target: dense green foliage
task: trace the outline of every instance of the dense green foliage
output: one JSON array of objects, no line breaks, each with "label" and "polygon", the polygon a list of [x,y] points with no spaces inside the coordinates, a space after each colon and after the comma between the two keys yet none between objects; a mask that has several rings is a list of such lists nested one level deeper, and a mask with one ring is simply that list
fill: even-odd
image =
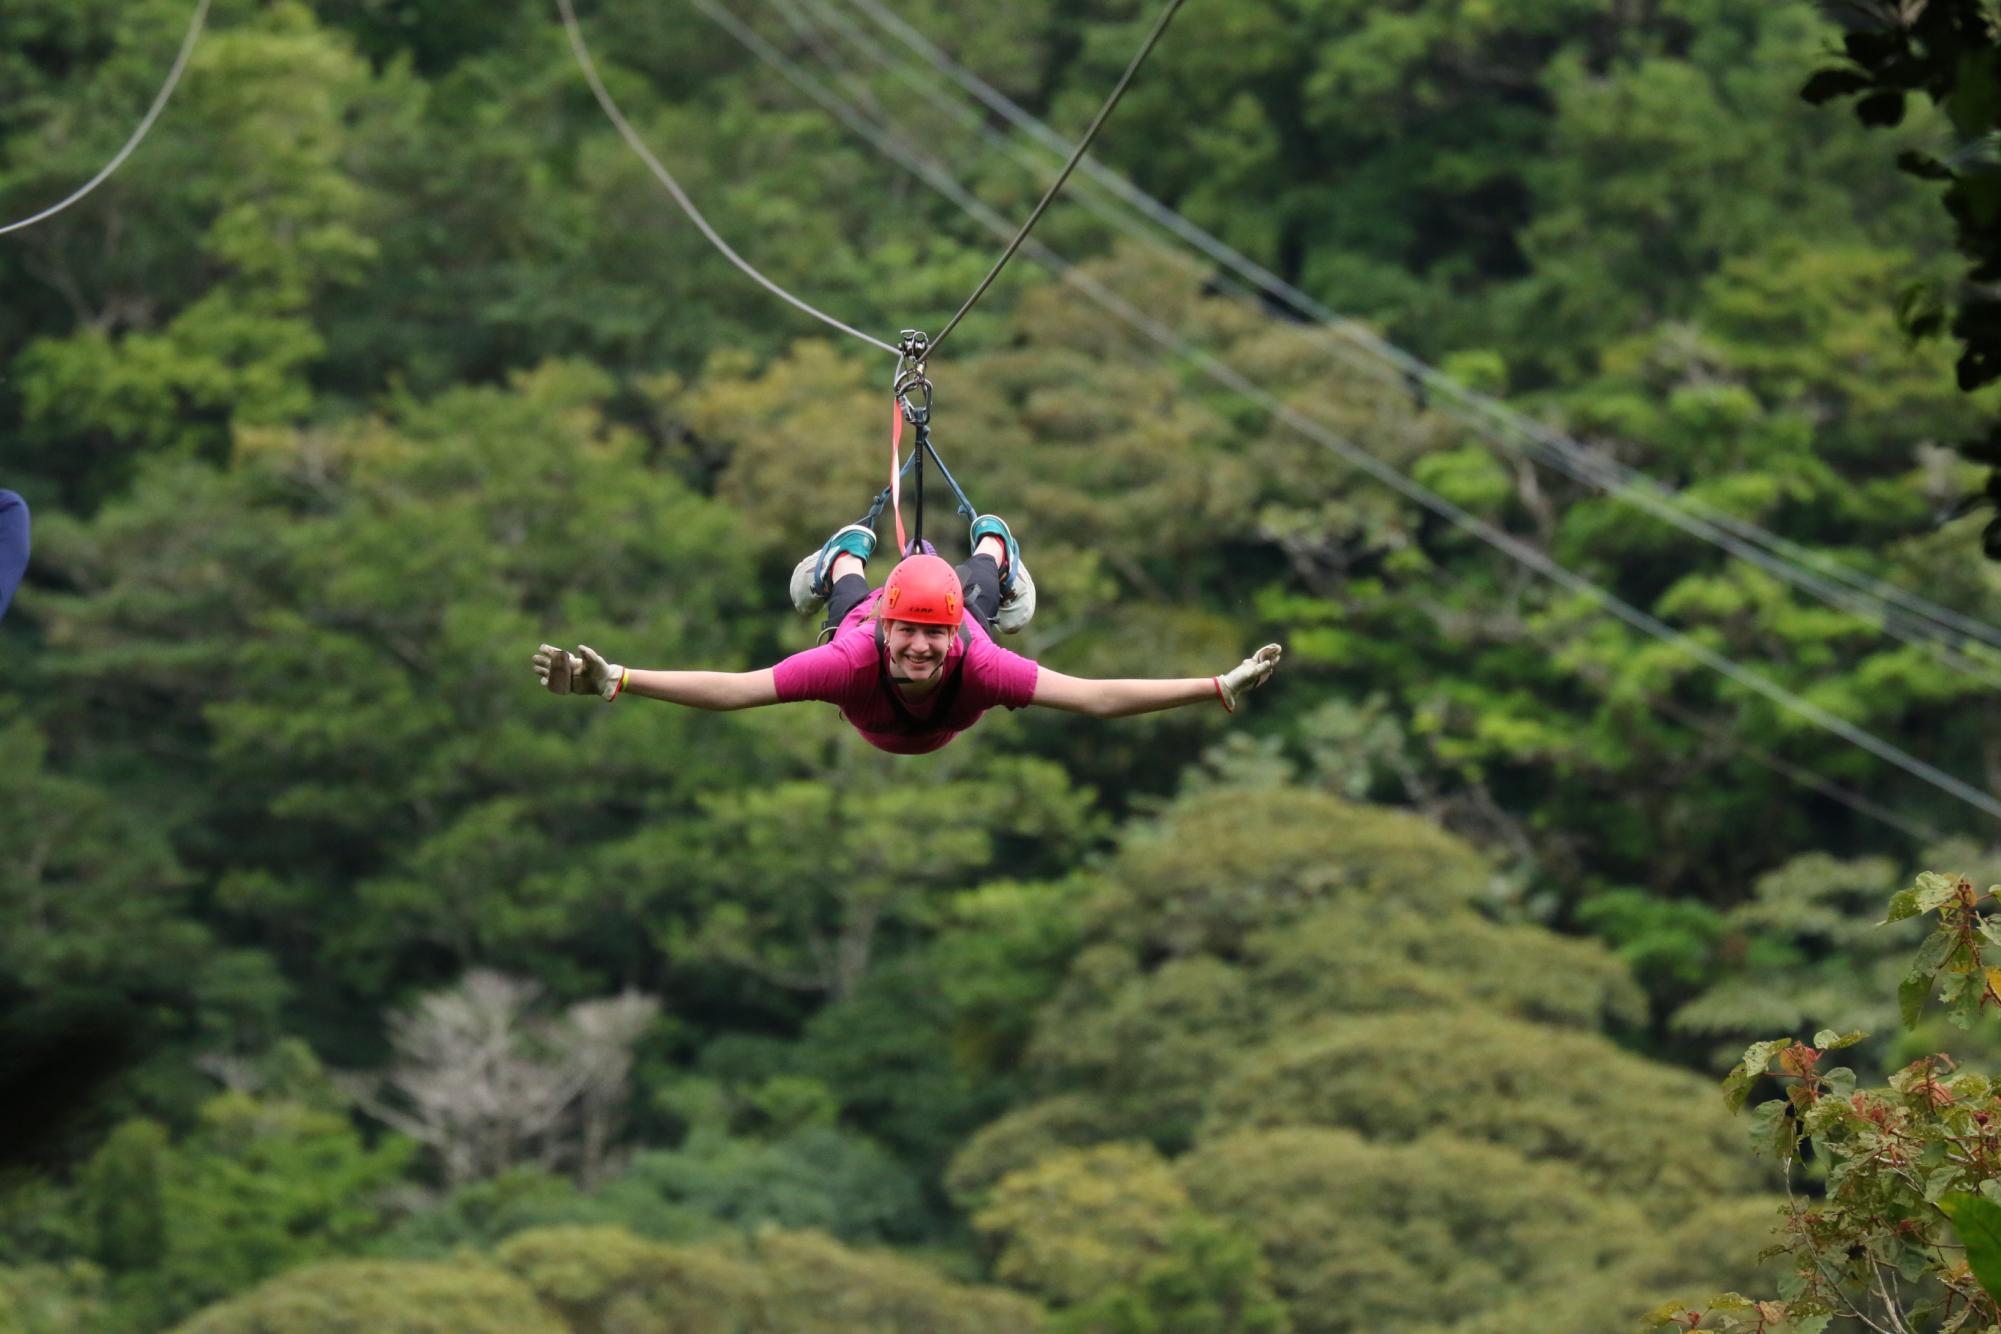
[{"label": "dense green foliage", "polygon": [[[1752,1043],[1724,1081],[1725,1100],[1738,1111],[1770,1075],[1778,1078],[1784,1097],[1760,1103],[1751,1114],[1754,1147],[1815,1186],[1815,1199],[1789,1195],[1780,1249],[1794,1265],[1773,1301],[1726,1293],[1697,1308],[1680,1299],[1655,1311],[1647,1322],[1659,1331],[1715,1330],[1722,1334],[1820,1334],[1838,1320],[1871,1329],[1990,1330],[2001,1321],[2001,1102],[1993,1077],[1963,1068],[1943,1051],[1920,1057],[1890,1076],[1884,1087],[1858,1089],[1856,1071],[1827,1059],[1858,1044],[1866,1035],[1827,1028],[1805,1041],[1788,1036]],[[1925,930],[1896,996],[1903,1023],[1909,1029],[1935,998],[1963,1030],[2001,1003],[2001,970],[1987,962],[2001,935],[1992,918],[2001,885],[1981,892],[1965,875],[1926,872],[1889,900],[1886,923],[1921,920]]]},{"label": "dense green foliage", "polygon": [[[83,205],[0,243],[0,480],[36,507],[36,563],[0,634],[0,1058],[15,1170],[0,1180],[0,1330],[520,1329],[1566,1332],[1598,1333],[1673,1295],[1774,1282],[1752,1259],[1778,1205],[1698,1074],[1774,1027],[1875,1027],[1910,940],[1870,929],[1884,890],[1914,864],[1986,865],[1984,817],[1525,570],[1173,358],[1091,296],[1018,260],[935,363],[938,445],[977,501],[1015,524],[1042,595],[1019,649],[1073,675],[1209,675],[1268,638],[1288,644],[1282,675],[1234,718],[1206,708],[1101,724],[1036,710],[996,717],[932,758],[883,757],[821,707],[714,714],[537,693],[526,656],[541,639],[590,643],[633,665],[747,669],[809,643],[782,592],[791,564],[880,484],[885,363],[771,302],[713,253],[604,122],[543,5],[218,0],[184,85],[140,153]],[[1953,382],[1950,351],[1899,331],[1896,294],[1955,265],[1947,218],[1885,155],[1949,133],[1924,107],[1877,133],[1799,101],[1834,32],[1806,6],[1588,0],[1190,4],[1099,142],[1103,158],[1291,283],[1713,508],[1993,623],[2001,585],[1948,515],[1975,470],[1948,450],[1993,413]],[[1844,719],[1987,789],[2001,779],[2000,654],[1910,646],[1538,464],[1346,343],[1227,295],[1212,273],[1065,200],[1037,235],[1196,347],[1468,512]],[[642,0],[601,0],[582,15],[616,95],[720,228],[777,281],[876,333],[943,319],[985,271],[995,243],[707,25]],[[182,0],[15,0],[0,13],[0,202],[16,217],[87,179],[150,96],[187,16]],[[1131,4],[1004,1],[910,14],[930,36],[1065,133],[1084,123],[1146,22]],[[876,63],[820,4],[740,8],[759,31],[872,109],[939,95],[927,75]],[[921,117],[927,147],[993,206],[1020,217],[1046,180],[944,113]],[[1909,1059],[1886,1034],[1857,1059]]]},{"label": "dense green foliage", "polygon": [[[2001,379],[2001,302],[1992,289],[2001,272],[2001,14],[1989,0],[1943,0],[1916,6],[1893,5],[1880,0],[1823,2],[1823,7],[1845,27],[1841,61],[1808,79],[1802,96],[1814,103],[1862,93],[1853,109],[1864,126],[1895,126],[1905,117],[1909,98],[1920,93],[1943,112],[1952,132],[1947,152],[1907,150],[1897,156],[1897,168],[1921,180],[1946,182],[1941,202],[1954,221],[1956,244],[1968,263],[1962,280],[1951,288],[1918,285],[1907,294],[1902,309],[1904,326],[1917,337],[1932,336],[1948,328],[1960,347],[1955,373],[1961,387],[1970,391]],[[2001,507],[2001,428],[1964,443],[1966,456],[1990,467],[1983,504]],[[2001,516],[1989,519],[1982,537],[1988,556],[2001,560]]]}]

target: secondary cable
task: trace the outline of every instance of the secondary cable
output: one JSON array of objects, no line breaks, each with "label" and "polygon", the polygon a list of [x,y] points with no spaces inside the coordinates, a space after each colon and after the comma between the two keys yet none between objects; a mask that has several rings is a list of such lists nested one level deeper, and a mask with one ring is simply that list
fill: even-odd
[{"label": "secondary cable", "polygon": [[[2001,666],[1969,656],[1956,642],[1942,638],[1940,628],[1908,616],[1754,545],[1756,537],[1734,537],[1728,528],[1760,533],[1771,542],[1791,546],[1785,540],[1738,521],[1712,523],[1685,511],[1695,503],[1686,497],[1679,506],[1656,480],[1592,452],[1563,436],[1540,427],[1525,441],[1528,454],[1547,467],[1639,507],[1847,613],[1924,652],[1955,673],[2001,689]],[[1264,290],[1317,320],[1313,331],[1326,349],[1347,364],[1404,389],[1414,379],[1467,398],[1470,410],[1493,404],[1365,330],[1350,336],[1370,338],[1383,356],[1395,355],[1389,364],[1360,355],[1363,351],[1339,336],[1348,323],[1324,307],[1310,310],[1303,292],[1294,300],[1284,288]],[[988,141],[996,144],[1032,173],[1039,165],[964,104],[941,98],[912,75],[907,65],[885,54],[822,0],[803,0],[807,7],[854,45]],[[1180,264],[1193,263],[1088,192],[1078,197],[1086,209],[1129,236],[1141,239]],[[1511,424],[1485,414],[1478,420],[1454,414],[1497,444],[1512,448],[1525,443],[1498,435]],[[805,18],[786,0],[772,0],[788,23],[808,39],[830,67],[837,64],[813,41]],[[2001,631],[1934,606],[1939,616],[1956,618],[1977,637],[2001,646]],[[1808,552],[1823,569],[1861,581],[1869,577]],[[1219,281],[1246,297],[1251,293],[1237,280],[1222,274]],[[1534,424],[1523,419],[1517,431]],[[1931,607],[1912,594],[1908,599]],[[1903,593],[1893,584],[1883,589]]]},{"label": "secondary cable", "polygon": [[[1287,283],[1095,161],[1081,163],[1087,176],[1162,227],[1270,295],[1326,326],[1330,333],[1349,340],[1445,398],[1460,403],[1478,419],[1461,418],[1482,432],[1507,431],[1565,455],[1593,475],[1571,474],[1592,485],[1609,490],[1708,541],[1717,541],[1718,529],[1772,549],[1795,570],[1808,566],[1920,617],[2000,648],[2001,629],[1933,602],[1897,584],[1882,580],[1709,506],[1694,497],[1675,494],[1650,477],[1589,449],[1567,436],[1461,384]],[[944,75],[1053,153],[1064,147],[1048,127],[956,62],[877,0],[848,1]],[[1637,491],[1653,490],[1655,505],[1646,505],[1640,495],[1619,491],[1608,478],[1616,478]],[[1802,579],[1781,569],[1772,571],[1791,583]],[[857,43],[874,54],[873,44]]]},{"label": "secondary cable", "polygon": [[1120,100],[1135,74],[1151,52],[1185,0],[1168,0],[1142,44],[1132,57],[1120,79],[1090,124],[1058,175],[981,282],[937,336],[930,341],[930,350],[934,353],[991,285],[1002,269],[1019,248],[1084,155],[1100,129]]},{"label": "secondary cable", "polygon": [[[556,0],[573,53],[599,104],[627,144],[645,163],[690,220],[721,254],[765,289],[805,313],[880,350],[903,357],[903,350],[857,329],[810,305],[775,283],[742,258],[712,226],[693,201],[628,122],[599,75],[570,0]],[[929,340],[929,352],[934,352],[989,288],[1024,241],[1078,163],[1184,0],[1169,1],[1064,167],[989,271],[936,337]]]},{"label": "secondary cable", "polygon": [[163,84],[137,127],[117,153],[86,183],[64,199],[30,216],[0,227],[0,236],[26,228],[58,214],[91,193],[114,173],[132,155],[162,113],[188,64],[202,31],[211,0],[199,0],[176,57]]},{"label": "secondary cable", "polygon": [[[1123,322],[1196,366],[1217,383],[1259,403],[1277,419],[1364,472],[1573,593],[1776,704],[1991,817],[2001,820],[2001,801],[1801,697],[1753,669],[1747,668],[1555,562],[1552,558],[1423,486],[1262,388],[1220,358],[1202,350],[1138,310],[1037,242],[1029,252]],[[697,8],[848,126],[1000,236],[1007,234],[1009,224],[962,188],[955,179],[847,105],[712,0],[692,0]]]},{"label": "secondary cable", "polygon": [[556,0],[573,53],[599,104],[628,146],[640,157],[686,215],[718,251],[741,271],[774,295],[816,319],[891,355],[899,355],[898,348],[843,322],[800,299],[770,279],[744,260],[710,224],[698,207],[630,125],[600,77],[574,12],[571,0]]}]

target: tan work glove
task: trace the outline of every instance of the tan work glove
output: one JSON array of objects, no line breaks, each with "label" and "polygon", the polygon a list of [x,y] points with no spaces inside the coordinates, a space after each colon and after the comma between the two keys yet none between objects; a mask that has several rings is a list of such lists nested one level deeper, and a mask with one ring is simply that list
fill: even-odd
[{"label": "tan work glove", "polygon": [[532,658],[534,669],[543,686],[555,694],[597,695],[607,702],[615,700],[624,687],[628,675],[627,668],[609,663],[588,645],[579,645],[579,657],[552,645],[542,644]]},{"label": "tan work glove", "polygon": [[1270,678],[1282,654],[1282,647],[1276,644],[1268,644],[1257,651],[1229,672],[1215,678],[1218,694],[1227,711],[1234,712],[1239,696],[1258,687]]}]

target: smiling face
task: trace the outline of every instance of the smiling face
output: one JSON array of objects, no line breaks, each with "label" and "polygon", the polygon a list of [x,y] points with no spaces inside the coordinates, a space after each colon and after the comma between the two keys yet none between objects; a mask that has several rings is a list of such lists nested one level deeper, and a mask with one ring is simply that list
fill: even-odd
[{"label": "smiling face", "polygon": [[903,679],[918,685],[935,683],[942,671],[956,631],[953,626],[886,620],[884,624],[884,641],[892,677]]}]

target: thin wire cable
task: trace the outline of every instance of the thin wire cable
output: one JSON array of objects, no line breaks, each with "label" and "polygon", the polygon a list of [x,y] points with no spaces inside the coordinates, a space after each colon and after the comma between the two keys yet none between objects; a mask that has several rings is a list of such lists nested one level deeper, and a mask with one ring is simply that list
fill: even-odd
[{"label": "thin wire cable", "polygon": [[33,215],[0,227],[0,236],[26,228],[56,215],[87,196],[112,175],[135,152],[163,111],[189,62],[203,29],[211,0],[199,0],[187,31],[165,81],[139,124],[120,150],[89,180],[69,196]]},{"label": "thin wire cable", "polygon": [[929,346],[933,354],[988,289],[1006,264],[1017,251],[1084,155],[1103,124],[1117,105],[1135,74],[1151,52],[1185,0],[1168,0],[1149,33],[1056,178],[985,277]]},{"label": "thin wire cable", "polygon": [[[2001,665],[1969,656],[1956,643],[1941,639],[1938,627],[1915,621],[1858,592],[1798,567],[1683,511],[1653,479],[1632,469],[1626,482],[1604,472],[1623,467],[1572,442],[1568,452],[1538,438],[1519,440],[1498,438],[1489,421],[1467,422],[1503,448],[1522,448],[1540,464],[1641,508],[1792,585],[1803,588],[1834,607],[1923,652],[1952,672],[2001,690]],[[938,99],[934,87],[913,76],[908,64],[888,55],[822,0],[804,0],[807,8],[869,57],[1033,173],[1040,165],[963,102]],[[1342,362],[1407,392],[1412,370],[1373,358],[1339,337],[1326,321],[1339,319],[1329,312],[1312,328],[1318,342]],[[1134,220],[1088,191],[1076,197],[1083,207],[1126,235],[1143,241],[1177,263],[1194,270],[1194,261],[1164,243]],[[788,23],[811,43],[815,40],[808,21],[786,0],[772,0]],[[1251,290],[1227,273],[1219,278],[1232,291],[1250,298]],[[838,67],[836,76],[853,89],[858,81]],[[823,63],[836,68],[838,63],[815,43]],[[1424,366],[1433,377],[1458,389],[1457,383]],[[1417,367],[1424,365],[1398,352]]]},{"label": "thin wire cable", "polygon": [[667,169],[659,161],[624,116],[601,79],[569,0],[556,0],[574,54],[598,102],[625,142],[643,161],[710,243],[739,269],[771,293],[814,318],[892,355],[898,355],[898,349],[821,311],[785,290],[748,263],[720,236]]},{"label": "thin wire cable", "polygon": [[[1278,420],[1383,483],[1578,596],[1802,718],[1991,817],[2001,820],[2001,801],[1797,695],[1758,672],[1745,667],[1562,566],[1543,553],[1445,499],[1279,399],[1212,354],[1199,349],[1068,264],[1039,242],[1024,242],[1029,253],[1132,328],[1196,366],[1217,383],[1259,403]],[[1010,226],[943,170],[857,112],[712,0],[692,0],[696,7],[838,119],[998,235],[1006,235]]]},{"label": "thin wire cable", "polygon": [[[1264,269],[1101,164],[1087,160],[1081,164],[1086,176],[1159,225],[1265,292],[1447,399],[1458,403],[1477,418],[1466,423],[1487,434],[1497,430],[1532,440],[1594,471],[1578,479],[1603,489],[1613,489],[1607,475],[1641,492],[1651,489],[1663,504],[1655,514],[1710,541],[1718,529],[1769,548],[1795,568],[1810,567],[1919,617],[1996,647],[2001,647],[2001,628],[1942,606],[1896,584],[1878,578],[1721,511],[1584,446],[1568,436],[1454,380]],[[847,1],[919,55],[925,62],[1055,154],[1067,147],[1047,126],[960,65],[877,0]],[[1636,495],[1620,493],[1622,498],[1640,504]]]},{"label": "thin wire cable", "polygon": [[[1623,471],[1619,464],[1457,382],[1325,306],[1248,259],[1094,161],[1083,163],[1087,176],[1160,225],[1273,296],[1392,363],[1402,373],[1492,419],[1470,424],[1490,430],[1498,426],[1588,458],[1594,467]],[[1791,559],[1816,567],[1990,644],[2001,645],[2001,630],[1932,603],[1894,584],[1881,581],[1705,505],[1694,497],[1682,496],[1682,507],[1704,515],[1715,525],[1769,545]],[[1065,149],[1050,129],[961,66],[875,0],[849,1],[939,71],[1054,153]],[[1635,470],[1625,470],[1629,479],[1640,480],[1665,496],[1673,492]],[[1579,478],[1602,488],[1607,484],[1598,478]],[[873,43],[856,42],[874,55]]]},{"label": "thin wire cable", "polygon": [[1933,847],[1944,841],[1940,831],[1927,823],[1912,820],[1864,795],[1831,782],[1817,774],[1732,735],[1726,728],[1670,701],[1648,693],[1648,704],[1668,717],[1711,741],[1736,751],[1756,764],[1845,805],[1858,812],[1903,833],[1921,847]]}]

